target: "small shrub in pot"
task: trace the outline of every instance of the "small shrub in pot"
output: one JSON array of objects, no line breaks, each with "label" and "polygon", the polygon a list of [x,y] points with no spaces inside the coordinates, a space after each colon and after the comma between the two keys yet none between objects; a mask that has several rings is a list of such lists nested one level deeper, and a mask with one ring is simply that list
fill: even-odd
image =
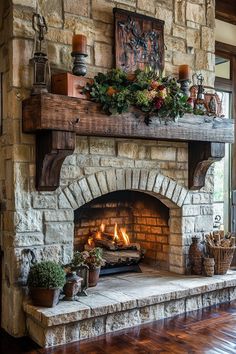
[{"label": "small shrub in pot", "polygon": [[59,264],[51,261],[44,261],[31,266],[28,277],[28,285],[30,290],[30,294],[34,305],[39,306],[48,307],[52,307],[56,305],[59,301],[60,289],[64,286],[65,282],[65,273]]}]

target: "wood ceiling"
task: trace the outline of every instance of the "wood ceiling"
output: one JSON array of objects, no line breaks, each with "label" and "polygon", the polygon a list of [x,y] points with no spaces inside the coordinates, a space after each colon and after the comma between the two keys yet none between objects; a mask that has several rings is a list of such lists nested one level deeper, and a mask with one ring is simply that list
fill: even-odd
[{"label": "wood ceiling", "polygon": [[236,0],[216,0],[216,18],[223,21],[228,22],[234,25],[236,25]]}]

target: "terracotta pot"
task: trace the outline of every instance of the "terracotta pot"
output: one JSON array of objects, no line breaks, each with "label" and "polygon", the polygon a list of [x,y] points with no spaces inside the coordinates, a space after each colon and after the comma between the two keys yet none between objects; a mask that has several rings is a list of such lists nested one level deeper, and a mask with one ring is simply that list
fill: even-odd
[{"label": "terracotta pot", "polygon": [[30,295],[32,299],[33,303],[33,305],[37,306],[48,307],[53,307],[58,304],[59,300],[60,290],[59,288],[48,288],[50,289],[42,288],[30,288]]},{"label": "terracotta pot", "polygon": [[100,273],[100,271],[101,267],[97,267],[95,268],[90,268],[89,271],[89,287],[93,287],[97,285]]}]

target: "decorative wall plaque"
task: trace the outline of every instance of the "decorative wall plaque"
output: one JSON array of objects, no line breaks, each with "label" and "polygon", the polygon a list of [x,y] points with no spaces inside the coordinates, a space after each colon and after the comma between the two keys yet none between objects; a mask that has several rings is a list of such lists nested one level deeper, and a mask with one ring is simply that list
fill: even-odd
[{"label": "decorative wall plaque", "polygon": [[135,13],[115,8],[114,10],[115,36],[115,55],[116,67],[122,69],[127,72],[133,72],[138,68],[143,69],[146,67],[150,67],[158,71],[163,71],[164,67],[164,34],[163,36],[164,21],[156,19],[150,17]]}]

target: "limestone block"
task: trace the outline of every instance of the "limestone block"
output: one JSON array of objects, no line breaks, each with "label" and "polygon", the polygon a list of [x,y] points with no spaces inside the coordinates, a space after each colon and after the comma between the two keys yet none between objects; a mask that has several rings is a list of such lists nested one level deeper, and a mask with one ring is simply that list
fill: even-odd
[{"label": "limestone block", "polygon": [[176,186],[176,182],[172,180],[170,180],[169,183],[167,190],[165,195],[166,195],[167,198],[171,199]]},{"label": "limestone block", "polygon": [[139,314],[141,322],[142,323],[146,323],[152,321],[158,320],[164,318],[164,305],[162,302],[161,304],[157,304],[150,306],[141,307],[139,310]]},{"label": "limestone block", "polygon": [[45,243],[48,244],[58,243],[59,244],[63,243],[68,243],[73,242],[74,232],[74,223],[70,222],[52,222],[48,223],[46,222],[44,226],[45,226]]},{"label": "limestone block", "polygon": [[100,190],[96,179],[94,175],[91,175],[87,177],[87,180],[88,184],[93,196],[93,198],[96,198],[100,196],[101,195],[101,191]]},{"label": "limestone block", "polygon": [[172,200],[174,203],[177,203],[179,197],[182,189],[183,188],[179,185],[177,183],[175,189],[173,193]]},{"label": "limestone block", "polygon": [[100,163],[102,167],[116,167],[120,168],[124,167],[134,167],[134,161],[130,159],[117,158],[107,157],[102,157]]},{"label": "limestone block", "polygon": [[181,0],[179,1],[175,1],[175,11],[174,15],[175,23],[176,23],[180,24],[185,25],[185,21],[186,19],[185,15],[186,9],[186,0]]},{"label": "limestone block", "polygon": [[[78,208],[82,205],[85,204],[86,201],[81,189],[78,183],[75,180],[75,182],[69,185],[70,194],[67,192],[66,193],[66,188],[64,191],[67,196],[67,197],[72,204],[73,202],[73,205],[71,204],[73,208]],[[72,197],[73,196],[76,203],[75,204],[73,200],[70,195],[71,192]]]},{"label": "limestone block", "polygon": [[138,155],[139,147],[139,145],[135,143],[123,142],[118,142],[118,156],[127,158],[136,159],[137,159]]},{"label": "limestone block", "polygon": [[134,309],[126,312],[119,312],[112,314],[108,314],[107,317],[105,327],[106,325],[106,332],[110,332],[118,330],[125,328],[128,328],[137,325],[141,323],[141,321],[138,309]]},{"label": "limestone block", "polygon": [[137,3],[138,10],[139,9],[144,10],[154,15],[155,14],[155,10],[156,4],[155,0],[149,0],[148,2],[144,0],[138,0]]},{"label": "limestone block", "polygon": [[214,63],[213,59],[214,55],[212,53],[208,53],[208,52],[202,50],[198,50],[196,53],[196,60],[195,65],[198,71],[199,70],[208,70],[213,71],[214,69]]},{"label": "limestone block", "polygon": [[54,222],[59,221],[74,221],[74,214],[73,210],[57,210],[53,211],[45,211],[44,214],[44,219],[46,222],[50,222],[50,221]]},{"label": "limestone block", "polygon": [[124,190],[125,188],[125,171],[121,169],[116,169],[116,180],[117,190]]},{"label": "limestone block", "polygon": [[72,180],[77,179],[82,176],[82,169],[78,166],[66,165],[62,165],[60,176],[61,180],[64,179],[68,179]]},{"label": "limestone block", "polygon": [[132,181],[132,189],[137,189],[137,191],[139,187],[140,171],[140,170],[135,169],[133,170]]},{"label": "limestone block", "polygon": [[195,219],[197,218],[193,217],[183,217],[182,222],[182,228],[184,233],[194,233],[192,232],[196,231],[195,226]]},{"label": "limestone block", "polygon": [[90,154],[101,155],[115,155],[115,141],[114,139],[104,138],[95,138],[91,137],[89,140],[90,145],[89,150],[90,150]]},{"label": "limestone block", "polygon": [[33,245],[35,246],[44,244],[44,237],[43,233],[39,232],[28,232],[24,233],[16,233],[14,240],[14,245],[17,247],[27,247]]},{"label": "limestone block", "polygon": [[177,161],[184,162],[188,161],[188,149],[186,148],[178,148],[177,151]]},{"label": "limestone block", "polygon": [[161,174],[158,174],[155,181],[155,186],[154,184],[153,190],[155,193],[159,193],[161,189],[162,183],[165,177]]},{"label": "limestone block", "polygon": [[26,322],[27,330],[30,336],[36,343],[42,347],[45,347],[46,344],[44,331],[42,327],[40,326],[33,320],[29,317],[27,317]]},{"label": "limestone block", "polygon": [[185,267],[185,256],[183,255],[170,254],[169,257],[169,264],[173,266],[181,268]]},{"label": "limestone block", "polygon": [[39,10],[40,12],[45,18],[48,26],[57,27],[62,27],[63,23],[63,19],[62,2],[59,0],[38,0]]},{"label": "limestone block", "polygon": [[110,169],[106,171],[106,178],[109,191],[110,192],[115,191],[117,190],[116,175],[115,171],[114,169]]},{"label": "limestone block", "polygon": [[212,196],[208,193],[192,193],[192,203],[195,204],[210,204],[212,200]]},{"label": "limestone block", "polygon": [[172,232],[169,236],[169,241],[170,245],[177,246],[181,246],[182,248],[183,244],[182,235],[180,234],[172,234]]},{"label": "limestone block", "polygon": [[80,339],[80,326],[79,322],[75,322],[77,323],[72,323],[68,325],[65,326],[65,339],[66,343],[70,343],[75,341],[79,341]]},{"label": "limestone block", "polygon": [[183,219],[176,217],[171,217],[170,219],[170,223],[169,227],[170,225],[171,234],[173,233],[171,232],[177,233],[181,233],[182,229],[181,231],[182,226],[182,222],[181,220]]},{"label": "limestone block", "polygon": [[184,299],[179,299],[181,300],[177,300],[171,301],[165,304],[164,312],[165,316],[165,317],[169,317],[177,315],[185,312],[185,303]]},{"label": "limestone block", "polygon": [[63,325],[59,326],[57,326],[50,328],[50,327],[44,332],[45,334],[45,347],[50,347],[66,343],[65,330],[65,326]]},{"label": "limestone block", "polygon": [[126,169],[125,174],[125,181],[126,189],[129,190],[131,189],[132,181],[132,170],[128,169]]},{"label": "limestone block", "polygon": [[30,7],[35,8],[36,6],[36,0],[14,0],[11,2],[15,5],[18,5]]},{"label": "limestone block", "polygon": [[203,293],[202,295],[202,299],[203,307],[206,307],[214,305],[218,303],[219,302],[218,297],[219,299],[219,291],[211,291],[213,292]]},{"label": "limestone block", "polygon": [[157,175],[158,175],[158,171],[156,170],[151,170],[149,173],[147,184],[146,190],[147,189],[148,191],[152,191],[153,190]]},{"label": "limestone block", "polygon": [[205,7],[203,4],[199,4],[191,3],[189,1],[187,2],[186,11],[186,18],[189,22],[190,21],[203,25],[204,25],[206,21],[205,14]]},{"label": "limestone block", "polygon": [[60,208],[64,208],[66,209],[71,208],[71,203],[70,205],[69,201],[63,192],[61,192],[58,197],[58,207]]},{"label": "limestone block", "polygon": [[81,0],[78,4],[78,1],[76,0],[64,0],[64,11],[67,12],[77,15],[82,16],[89,17],[90,13],[90,1],[88,0]]},{"label": "limestone block", "polygon": [[[164,30],[165,34],[170,34],[172,30],[173,22],[173,11],[165,8],[162,6],[160,6],[155,5],[154,10],[156,7],[156,13],[155,17],[161,20],[163,20],[165,21]],[[144,1],[146,4],[148,3],[144,0]],[[159,3],[157,4],[159,5]]]},{"label": "limestone block", "polygon": [[203,26],[202,29],[202,49],[210,52],[214,52],[215,50],[215,39],[214,30],[210,28]]},{"label": "limestone block", "polygon": [[33,208],[38,209],[56,209],[57,203],[57,199],[55,195],[39,194],[39,193],[37,194],[33,194]]},{"label": "limestone block", "polygon": [[104,334],[105,332],[105,317],[96,317],[98,318],[91,319],[87,319],[83,321],[80,322],[80,339],[84,339],[93,337]]},{"label": "limestone block", "polygon": [[187,64],[191,67],[193,68],[194,66],[194,54],[188,54],[176,52],[174,52],[173,55],[173,64],[176,65],[181,65],[183,62]]},{"label": "limestone block", "polygon": [[141,170],[139,185],[139,189],[142,190],[146,190],[147,183],[148,179],[148,176],[149,174],[147,170]]},{"label": "limestone block", "polygon": [[199,49],[201,44],[200,39],[201,41],[200,31],[198,29],[192,28],[187,28],[186,33],[187,46],[190,47]]},{"label": "limestone block", "polygon": [[42,231],[42,215],[41,211],[32,210],[28,211],[21,210],[17,211],[16,211],[14,219],[15,223],[16,231],[19,232],[29,232]]},{"label": "limestone block", "polygon": [[164,177],[164,178],[161,185],[159,192],[160,194],[164,196],[166,193],[167,189],[169,185],[170,179],[168,177]]},{"label": "limestone block", "polygon": [[100,190],[101,190],[102,194],[106,194],[108,193],[108,189],[106,180],[105,173],[101,171],[102,172],[98,172],[97,171],[96,176]]},{"label": "limestone block", "polygon": [[215,28],[215,4],[214,0],[207,0],[207,15],[206,13],[207,26],[213,29]]},{"label": "limestone block", "polygon": [[111,68],[113,67],[113,62],[112,47],[111,45],[99,42],[95,42],[94,45],[94,55],[95,65],[100,67]]},{"label": "limestone block", "polygon": [[186,300],[186,312],[191,311],[193,311],[201,309],[203,307],[202,304],[202,296],[200,295],[196,295],[198,296],[187,297]]},{"label": "limestone block", "polygon": [[173,35],[174,37],[178,37],[181,38],[186,39],[186,28],[185,26],[181,26],[176,24],[173,24]]},{"label": "limestone block", "polygon": [[213,215],[213,205],[208,205],[210,206],[200,206],[200,214],[203,215]]},{"label": "limestone block", "polygon": [[153,169],[158,168],[160,167],[161,169],[161,165],[162,163],[160,162],[155,160],[151,161],[147,160],[135,160],[135,167],[137,168],[146,169],[144,168],[149,169]]},{"label": "limestone block", "polygon": [[76,137],[76,142],[75,153],[85,155],[89,153],[89,146],[88,139],[87,137],[77,136]]},{"label": "limestone block", "polygon": [[182,210],[182,215],[185,216],[195,216],[200,215],[200,206],[198,205],[183,205]]},{"label": "limestone block", "polygon": [[93,197],[89,188],[86,178],[83,178],[78,181],[78,184],[81,190],[85,201],[88,202],[93,199]]},{"label": "limestone block", "polygon": [[16,18],[13,18],[13,35],[16,37],[32,38],[33,37],[35,33],[30,22]]},{"label": "limestone block", "polygon": [[92,0],[92,18],[95,20],[102,21],[106,23],[113,23],[113,9],[114,5],[109,1],[103,0]]},{"label": "limestone block", "polygon": [[184,203],[184,202],[187,197],[188,191],[184,188],[182,188],[180,195],[177,202],[177,205],[181,207]]},{"label": "limestone block", "polygon": [[200,215],[202,216],[197,216],[195,220],[195,224],[194,231],[197,232],[204,232],[211,231],[213,228],[213,216],[211,215]]},{"label": "limestone block", "polygon": [[159,160],[170,161],[175,161],[176,157],[176,149],[171,147],[167,148],[163,147],[151,147],[151,159]]}]

